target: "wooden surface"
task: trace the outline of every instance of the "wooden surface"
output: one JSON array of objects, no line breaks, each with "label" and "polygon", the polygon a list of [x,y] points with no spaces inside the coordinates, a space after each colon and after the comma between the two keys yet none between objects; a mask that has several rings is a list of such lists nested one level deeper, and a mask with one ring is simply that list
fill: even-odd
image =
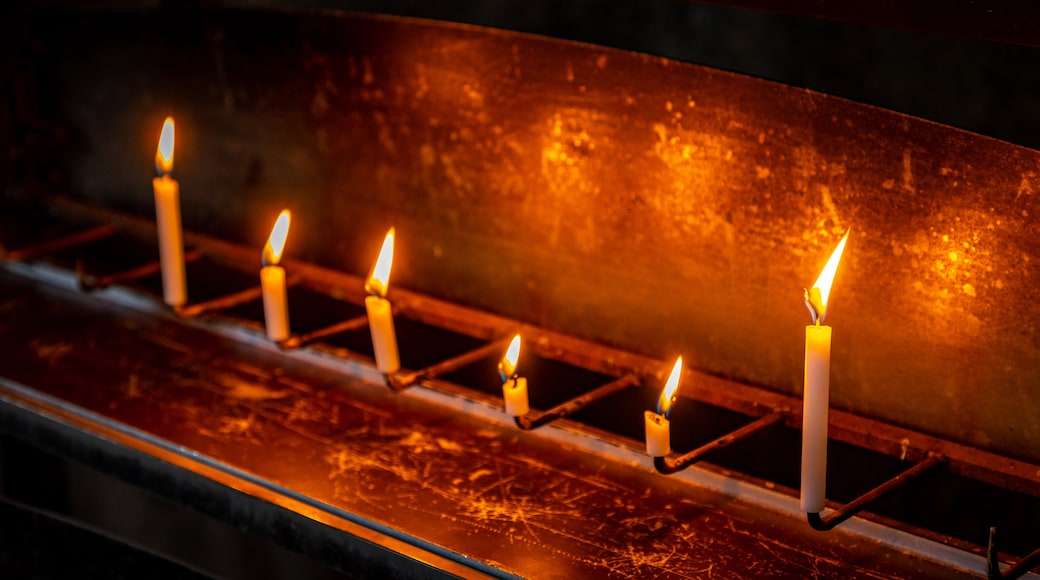
[{"label": "wooden surface", "polygon": [[144,314],[0,272],[0,330],[1,376],[151,434],[317,500],[440,547],[461,559],[472,558],[506,572],[528,577],[733,578],[954,578],[957,574],[845,534],[813,532],[803,523],[655,474],[564,447],[540,437],[389,392],[385,387],[325,370],[178,323],[169,317]]}]

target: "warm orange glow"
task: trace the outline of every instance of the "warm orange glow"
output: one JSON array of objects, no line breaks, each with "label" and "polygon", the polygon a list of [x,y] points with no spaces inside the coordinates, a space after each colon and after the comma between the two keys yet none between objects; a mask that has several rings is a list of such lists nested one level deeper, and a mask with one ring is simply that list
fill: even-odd
[{"label": "warm orange glow", "polygon": [[291,218],[291,212],[287,209],[281,212],[277,218],[268,240],[264,248],[262,261],[264,265],[275,265],[279,263],[284,247],[289,229]]},{"label": "warm orange glow", "polygon": [[174,144],[175,136],[174,121],[172,117],[167,117],[162,128],[155,159],[156,169],[161,175],[166,175],[172,172],[174,159]]},{"label": "warm orange glow", "polygon": [[515,374],[517,368],[521,344],[521,336],[517,333],[510,343],[505,354],[499,364],[498,369],[504,380],[507,380]]},{"label": "warm orange glow", "polygon": [[391,270],[393,255],[395,229],[391,228],[386,235],[380,253],[371,273],[366,282],[365,287],[367,293],[385,297],[388,290],[388,283]]},{"label": "warm orange glow", "polygon": [[826,313],[829,296],[838,265],[842,256],[847,241],[851,230],[849,228],[832,254],[813,286],[813,290],[818,290],[820,304],[814,304],[819,310],[819,319],[822,323]]},{"label": "warm orange glow", "polygon": [[678,356],[658,402],[658,414],[667,416],[679,386],[682,368],[682,357]]}]

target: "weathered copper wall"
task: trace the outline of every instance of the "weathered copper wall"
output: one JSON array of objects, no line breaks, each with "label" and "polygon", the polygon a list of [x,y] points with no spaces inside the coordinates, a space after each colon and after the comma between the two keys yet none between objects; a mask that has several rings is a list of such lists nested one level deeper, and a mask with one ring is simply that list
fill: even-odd
[{"label": "weathered copper wall", "polygon": [[367,272],[389,225],[399,228],[393,283],[664,359],[681,354],[700,369],[795,394],[801,390],[803,326],[810,320],[800,298],[847,227],[853,232],[834,288],[828,322],[834,326],[833,405],[1029,460],[1040,461],[1040,302],[1038,296],[1040,153],[835,98],[706,68],[602,48],[462,26],[328,14],[149,14],[34,18],[32,30],[42,49],[37,73],[56,99],[55,110],[75,131],[67,161],[71,191],[103,204],[149,213],[152,157],[162,116],[173,112],[178,122],[177,162],[187,226],[255,243],[258,249],[283,203],[296,213],[287,253],[358,273]]}]

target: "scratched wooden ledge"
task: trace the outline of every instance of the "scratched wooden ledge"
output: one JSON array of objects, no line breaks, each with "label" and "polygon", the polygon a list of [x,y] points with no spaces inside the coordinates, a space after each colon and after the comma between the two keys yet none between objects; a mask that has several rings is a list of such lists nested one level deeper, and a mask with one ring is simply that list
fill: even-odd
[{"label": "scratched wooden ledge", "polygon": [[[574,449],[564,449],[554,441],[409,397],[401,397],[367,382],[162,317],[130,309],[0,271],[5,310],[33,312],[34,317],[6,317],[0,331],[0,347],[17,365],[4,365],[3,405],[19,405],[43,413],[43,400],[60,400],[76,428],[106,436],[96,417],[120,427],[124,440],[158,440],[179,468],[206,474],[197,461],[235,469],[222,471],[224,479],[248,475],[251,484],[305,498],[327,519],[352,514],[358,520],[395,533],[394,540],[435,549],[440,556],[493,573],[545,578],[606,577],[674,577],[953,578],[962,574],[842,532],[819,536],[799,521],[720,494]],[[25,385],[29,391],[18,392],[10,385]]]}]

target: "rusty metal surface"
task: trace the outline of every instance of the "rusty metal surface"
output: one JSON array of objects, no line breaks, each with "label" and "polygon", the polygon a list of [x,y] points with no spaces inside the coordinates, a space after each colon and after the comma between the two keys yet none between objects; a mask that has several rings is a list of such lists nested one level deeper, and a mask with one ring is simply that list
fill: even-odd
[{"label": "rusty metal surface", "polygon": [[388,390],[185,326],[168,318],[142,314],[0,272],[4,311],[33,311],[35,318],[5,316],[0,322],[3,376],[183,447],[185,457],[196,452],[326,504],[508,572],[531,577],[748,577],[885,578],[956,577],[955,573],[840,533],[818,536],[799,521],[776,515],[668,478],[560,447],[548,440],[395,394]]},{"label": "rusty metal surface", "polygon": [[281,205],[289,205],[299,219],[290,253],[356,274],[367,272],[382,232],[393,223],[400,235],[396,285],[664,359],[678,352],[703,371],[797,395],[801,387],[801,293],[847,226],[854,231],[833,295],[834,354],[832,400],[834,406],[1030,461],[1040,461],[1040,367],[1036,259],[1040,249],[1035,223],[1040,153],[811,92],[663,59],[503,32],[406,20],[331,15],[179,12],[41,18],[33,29],[50,60],[48,81],[69,99],[59,111],[78,131],[69,153],[71,188],[94,201],[150,213],[147,179],[156,130],[164,113],[175,112],[180,127],[178,161],[187,225],[256,243]]}]

